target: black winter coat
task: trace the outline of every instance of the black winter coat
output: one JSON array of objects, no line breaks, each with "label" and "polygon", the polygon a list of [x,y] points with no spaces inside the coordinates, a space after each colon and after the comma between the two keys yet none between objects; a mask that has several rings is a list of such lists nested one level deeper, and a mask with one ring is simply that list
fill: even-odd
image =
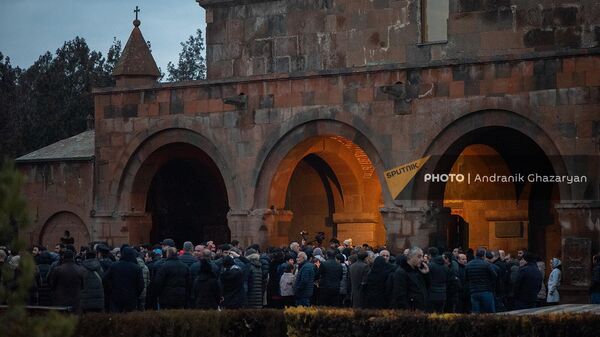
[{"label": "black winter coat", "polygon": [[262,266],[260,261],[251,261],[250,266],[251,272],[248,281],[247,301],[246,306],[249,308],[257,308],[259,309],[263,307],[263,296],[266,285],[267,277],[263,272]]},{"label": "black winter coat", "polygon": [[223,271],[220,276],[220,284],[223,298],[222,307],[229,309],[237,309],[243,307],[245,302],[244,281],[244,275],[242,270],[236,265]]},{"label": "black winter coat", "polygon": [[200,272],[196,278],[193,285],[193,296],[195,304],[195,308],[200,309],[217,309],[221,298],[221,291],[216,276],[211,272]]},{"label": "black winter coat", "polygon": [[340,282],[342,278],[343,274],[343,270],[341,264],[339,263],[333,258],[327,260],[321,264],[319,269],[318,269],[319,287],[323,289],[329,289],[334,290],[339,292],[340,286]]},{"label": "black winter coat", "polygon": [[388,277],[391,271],[383,257],[379,256],[375,260],[371,268],[366,277],[365,285],[362,291],[364,298],[363,302],[365,308],[388,308],[389,299],[389,294],[386,293]]},{"label": "black winter coat", "polygon": [[396,270],[393,277],[392,288],[392,307],[398,309],[408,309],[425,311],[427,307],[426,303],[428,299],[430,281],[429,274],[422,274],[419,270],[414,268],[407,263],[406,260],[402,260],[400,265]]},{"label": "black winter coat", "polygon": [[191,254],[187,252],[185,252],[185,253],[180,256],[179,255],[179,260],[188,266],[189,269],[194,263],[198,262],[198,259]]},{"label": "black winter coat", "polygon": [[108,270],[104,273],[103,281],[110,290],[110,301],[125,311],[129,311],[134,310],[137,306],[138,299],[144,288],[144,282],[142,270],[137,263],[133,249],[123,249],[121,260],[112,264]]},{"label": "black winter coat", "polygon": [[187,300],[191,291],[191,284],[190,271],[186,264],[180,261],[176,256],[172,256],[165,261],[160,267],[156,275],[154,286],[155,291],[158,296],[161,309],[162,308],[185,308],[187,304]]},{"label": "black winter coat", "polygon": [[74,260],[65,260],[63,263],[53,268],[49,276],[50,277],[49,281],[53,294],[53,305],[58,306],[71,306],[75,312],[80,312],[80,293],[84,283],[83,272],[82,268],[75,264]]},{"label": "black winter coat", "polygon": [[36,263],[38,263],[38,269],[40,281],[40,284],[38,288],[38,305],[43,306],[52,306],[52,300],[51,291],[48,278],[47,278],[50,268],[51,263],[52,265],[53,260],[48,252],[44,252],[40,254],[38,259],[36,259]]},{"label": "black winter coat", "polygon": [[490,264],[481,258],[477,257],[467,264],[465,273],[466,275],[466,281],[469,285],[469,293],[472,294],[480,292],[494,292],[497,275]]},{"label": "black winter coat", "polygon": [[351,290],[351,294],[352,304],[353,308],[361,308],[364,306],[363,301],[364,297],[362,293],[363,283],[366,279],[366,276],[369,270],[369,266],[363,261],[358,261],[351,264],[349,270],[349,275]]},{"label": "black winter coat", "polygon": [[514,296],[515,300],[533,306],[537,300],[537,296],[541,288],[543,278],[541,273],[535,262],[530,262],[520,268],[514,286]]},{"label": "black winter coat", "polygon": [[90,259],[82,261],[82,266],[84,269],[84,287],[81,293],[81,306],[83,310],[100,310],[104,309],[104,291],[102,279],[103,273],[102,267],[97,259]]},{"label": "black winter coat", "polygon": [[430,285],[428,301],[445,301],[447,298],[447,285],[448,281],[451,277],[449,268],[444,264],[444,260],[442,256],[436,256],[430,261],[429,266]]}]

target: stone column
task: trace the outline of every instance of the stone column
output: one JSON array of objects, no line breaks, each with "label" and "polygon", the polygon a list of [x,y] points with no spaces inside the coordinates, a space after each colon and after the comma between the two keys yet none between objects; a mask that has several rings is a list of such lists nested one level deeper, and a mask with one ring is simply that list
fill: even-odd
[{"label": "stone column", "polygon": [[387,239],[386,247],[395,253],[400,253],[406,248],[414,246],[418,246],[424,249],[429,245],[429,235],[433,230],[423,222],[424,212],[423,208],[416,207],[412,208],[396,207],[385,207],[380,209],[386,229]]},{"label": "stone column", "polygon": [[127,243],[134,245],[144,244],[150,242],[150,234],[152,227],[152,218],[151,213],[141,212],[137,213],[133,213],[122,214],[121,217],[123,224],[120,231],[128,237]]},{"label": "stone column", "polygon": [[377,225],[379,221],[378,214],[366,212],[342,212],[333,214],[333,222],[337,224],[337,238],[341,241],[351,238],[356,245],[366,243],[373,246],[376,244],[376,239],[375,234]]},{"label": "stone column", "polygon": [[268,239],[269,231],[265,221],[271,210],[269,209],[255,209],[253,210],[230,210],[227,215],[228,223],[231,233],[231,240],[235,239],[239,241],[244,248],[252,244],[259,244],[264,249],[268,244]]}]

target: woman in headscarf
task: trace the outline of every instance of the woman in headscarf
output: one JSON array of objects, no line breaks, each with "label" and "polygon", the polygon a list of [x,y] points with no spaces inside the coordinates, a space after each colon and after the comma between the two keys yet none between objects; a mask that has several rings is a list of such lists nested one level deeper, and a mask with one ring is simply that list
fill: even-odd
[{"label": "woman in headscarf", "polygon": [[559,304],[560,298],[558,289],[559,289],[561,282],[561,278],[562,274],[561,270],[562,268],[561,261],[557,258],[552,258],[551,263],[552,271],[548,279],[548,283],[547,288],[548,289],[547,300],[548,305],[554,305]]},{"label": "woman in headscarf", "polygon": [[388,266],[384,257],[378,256],[374,261],[367,275],[363,293],[364,298],[365,308],[379,309],[388,307],[388,297],[386,291],[386,283],[391,270]]}]

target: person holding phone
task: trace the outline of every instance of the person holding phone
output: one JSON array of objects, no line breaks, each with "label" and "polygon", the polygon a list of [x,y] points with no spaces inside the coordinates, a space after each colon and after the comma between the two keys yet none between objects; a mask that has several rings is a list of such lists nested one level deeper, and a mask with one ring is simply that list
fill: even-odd
[{"label": "person holding phone", "polygon": [[392,295],[391,304],[392,308],[416,310],[425,311],[427,307],[427,301],[429,293],[430,282],[429,273],[429,268],[423,259],[423,250],[418,247],[413,247],[406,253],[406,259],[398,259],[399,265],[392,277]]}]

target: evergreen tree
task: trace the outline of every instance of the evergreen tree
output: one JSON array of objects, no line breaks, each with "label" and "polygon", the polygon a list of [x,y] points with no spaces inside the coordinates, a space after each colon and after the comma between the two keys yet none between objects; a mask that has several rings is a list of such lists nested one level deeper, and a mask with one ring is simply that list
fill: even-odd
[{"label": "evergreen tree", "polygon": [[121,42],[115,39],[105,58],[100,52],[91,51],[83,38],[78,37],[66,43],[53,54],[48,51],[26,70],[11,68],[8,58],[4,61],[0,60],[0,87],[0,123],[0,157],[0,161],[5,157],[14,158],[45,146],[57,141],[78,134],[87,128],[87,116],[94,111],[92,88],[111,86],[115,84],[111,74],[121,54]]},{"label": "evergreen tree", "polygon": [[187,41],[181,43],[182,50],[179,54],[179,59],[176,67],[172,62],[168,63],[167,68],[168,74],[167,81],[175,81],[198,80],[206,78],[206,67],[205,60],[203,53],[205,49],[204,44],[204,40],[202,35],[202,31],[198,29],[195,35],[190,35]]},{"label": "evergreen tree", "polygon": [[36,337],[40,336],[57,337],[70,337],[75,330],[76,318],[62,315],[52,312],[45,316],[32,316],[25,311],[25,305],[28,298],[30,289],[34,282],[34,277],[37,272],[33,258],[26,250],[25,243],[13,233],[17,230],[25,230],[29,224],[26,203],[21,191],[24,178],[16,171],[12,162],[8,161],[0,168],[0,243],[4,244],[9,243],[12,252],[19,254],[20,258],[17,268],[11,267],[9,263],[4,264],[0,273],[0,303],[6,303],[9,307],[0,314],[0,337]]}]

